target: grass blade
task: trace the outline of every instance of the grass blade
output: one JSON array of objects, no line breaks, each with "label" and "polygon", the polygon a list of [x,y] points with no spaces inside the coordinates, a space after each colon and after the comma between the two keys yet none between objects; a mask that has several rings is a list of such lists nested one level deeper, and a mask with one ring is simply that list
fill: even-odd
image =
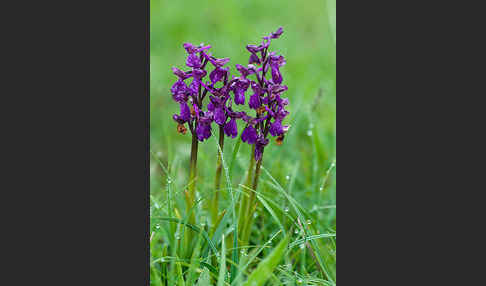
[{"label": "grass blade", "polygon": [[211,286],[210,281],[209,269],[205,268],[202,274],[201,274],[197,284],[195,285],[198,286]]},{"label": "grass blade", "polygon": [[262,286],[271,276],[275,268],[277,267],[285,253],[290,239],[290,235],[287,235],[267,257],[262,261],[259,264],[249,277],[247,281],[242,286]]},{"label": "grass blade", "polygon": [[217,286],[223,286],[225,285],[226,269],[226,254],[225,239],[223,234],[222,239],[222,245],[220,259],[220,265],[218,281]]},{"label": "grass blade", "polygon": [[159,219],[165,221],[176,223],[183,225],[196,232],[196,233],[200,233],[206,241],[213,252],[213,253],[217,253],[217,250],[206,232],[198,227],[193,225],[189,223],[176,218],[154,217],[153,219]]}]

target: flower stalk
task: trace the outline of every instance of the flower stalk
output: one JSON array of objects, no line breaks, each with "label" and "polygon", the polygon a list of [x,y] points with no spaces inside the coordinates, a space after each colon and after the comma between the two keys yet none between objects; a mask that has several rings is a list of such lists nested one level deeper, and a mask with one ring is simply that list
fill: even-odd
[{"label": "flower stalk", "polygon": [[249,191],[251,187],[254,169],[255,167],[254,152],[255,154],[255,147],[253,144],[250,155],[249,166],[247,173],[247,176],[245,185],[248,189],[243,189],[244,195],[241,196],[240,202],[238,220],[239,231],[242,242],[243,240],[245,227],[248,223],[249,215],[248,215],[250,211],[248,209],[250,197],[253,192]]},{"label": "flower stalk", "polygon": [[191,150],[190,161],[189,174],[189,178],[188,195],[189,201],[187,201],[187,213],[192,212],[191,213],[189,220],[190,223],[193,224],[195,223],[195,216],[194,211],[191,212],[191,209],[193,209],[195,205],[196,196],[197,174],[197,164],[198,146],[198,142],[197,137],[194,133],[192,136]]},{"label": "flower stalk", "polygon": [[224,139],[225,135],[223,126],[219,126],[219,138],[218,145],[219,147],[217,151],[217,165],[215,177],[215,185],[213,197],[210,209],[211,215],[211,220],[214,226],[218,219],[218,211],[220,191],[221,182],[222,166],[222,158],[221,154],[223,151],[224,143]]}]

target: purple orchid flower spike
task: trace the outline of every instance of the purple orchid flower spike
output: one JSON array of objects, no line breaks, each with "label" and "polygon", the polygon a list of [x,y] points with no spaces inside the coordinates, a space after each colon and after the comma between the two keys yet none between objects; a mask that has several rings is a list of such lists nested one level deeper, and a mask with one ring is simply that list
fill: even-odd
[{"label": "purple orchid flower spike", "polygon": [[[281,55],[278,55],[268,50],[272,39],[278,39],[283,33],[283,28],[281,27],[269,35],[264,37],[261,45],[247,45],[246,47],[250,54],[249,63],[248,68],[237,64],[236,68],[241,75],[234,87],[235,93],[235,103],[240,104],[245,102],[244,93],[248,88],[248,80],[253,92],[248,102],[248,106],[256,111],[256,117],[246,116],[242,119],[248,123],[242,134],[242,141],[251,144],[255,144],[255,151],[254,156],[256,161],[261,160],[265,146],[268,145],[268,134],[277,138],[277,145],[281,144],[285,135],[288,130],[288,126],[283,125],[283,121],[288,114],[284,107],[288,105],[288,99],[282,99],[281,94],[287,90],[287,86],[282,85],[283,77],[280,68],[286,64],[285,58]],[[249,80],[248,77],[255,73],[256,80]],[[257,69],[253,64],[263,64],[263,67]],[[270,79],[266,79],[266,72],[271,71]]]}]

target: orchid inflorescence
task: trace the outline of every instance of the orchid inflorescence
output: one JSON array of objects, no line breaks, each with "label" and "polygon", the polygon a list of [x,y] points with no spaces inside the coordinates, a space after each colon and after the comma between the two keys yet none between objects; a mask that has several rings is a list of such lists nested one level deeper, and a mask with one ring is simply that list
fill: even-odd
[{"label": "orchid inflorescence", "polygon": [[[278,145],[282,144],[285,135],[289,127],[281,123],[289,113],[285,108],[290,101],[280,96],[289,88],[282,84],[283,78],[280,69],[286,62],[284,57],[268,50],[272,39],[277,39],[284,33],[281,26],[277,31],[265,36],[260,45],[247,45],[246,48],[250,54],[248,65],[235,64],[239,76],[230,76],[229,68],[224,66],[231,60],[227,58],[216,58],[208,51],[212,46],[203,44],[196,46],[188,42],[183,45],[187,53],[186,66],[191,69],[185,72],[173,66],[172,71],[178,78],[171,88],[172,97],[180,106],[180,113],[172,115],[177,124],[178,133],[185,134],[188,126],[192,135],[192,139],[188,189],[186,193],[187,212],[190,213],[196,204],[197,161],[198,143],[206,140],[212,136],[212,122],[216,123],[219,128],[218,155],[214,190],[211,200],[207,200],[207,208],[211,214],[211,220],[214,225],[222,217],[218,212],[218,206],[222,166],[222,154],[225,136],[236,138],[238,134],[237,120],[247,124],[241,134],[241,140],[253,146],[252,151],[246,185],[256,191],[265,146],[269,143],[268,135],[275,137]],[[239,210],[247,220],[243,221],[239,225],[242,243],[246,245],[253,218],[251,212],[256,203],[254,193],[249,193],[239,201]],[[250,110],[255,110],[255,115],[251,116],[247,112],[235,110],[237,106],[244,106],[247,101]],[[189,223],[194,224],[196,219],[193,213],[189,218]],[[252,92],[248,100],[246,94],[250,87]],[[271,75],[266,77],[268,70]]]},{"label": "orchid inflorescence", "polygon": [[[178,124],[178,131],[183,134],[187,132],[186,122],[192,134],[201,142],[209,138],[212,134],[211,124],[214,122],[223,128],[225,135],[234,138],[238,136],[237,119],[245,122],[246,126],[241,135],[242,141],[255,146],[254,158],[257,162],[261,159],[264,148],[268,143],[268,134],[277,138],[277,144],[281,144],[288,129],[282,122],[289,113],[284,107],[289,103],[288,99],[282,98],[281,94],[287,90],[287,86],[282,85],[283,80],[280,69],[286,62],[284,57],[268,51],[272,39],[277,39],[284,33],[281,26],[276,32],[264,37],[260,45],[247,45],[246,47],[250,54],[248,65],[235,65],[240,75],[230,79],[229,67],[223,67],[231,60],[227,58],[215,58],[208,51],[212,46],[202,44],[198,46],[185,42],[184,47],[188,55],[185,63],[191,70],[183,71],[175,67],[171,68],[178,78],[171,89],[173,99],[180,104],[180,114],[174,114],[173,118]],[[246,100],[246,93],[250,88],[254,92],[249,96],[248,107],[256,111],[256,116],[251,116],[243,111],[234,111],[231,105],[244,105]],[[208,74],[208,62],[215,68],[209,73],[209,79],[205,78]],[[271,76],[268,80],[266,74],[270,68]],[[192,78],[192,82],[188,86],[185,82]],[[255,75],[254,79],[250,79],[251,75]],[[207,104],[203,103],[207,97]]]}]

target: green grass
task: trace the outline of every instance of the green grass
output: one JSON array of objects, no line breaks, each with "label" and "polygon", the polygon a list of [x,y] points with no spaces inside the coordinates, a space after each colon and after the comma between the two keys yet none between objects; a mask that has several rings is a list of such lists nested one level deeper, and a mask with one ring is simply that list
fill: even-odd
[{"label": "green grass", "polygon": [[[336,92],[336,46],[335,1],[232,1],[153,1],[151,3],[151,80],[150,84],[151,140],[150,186],[151,190],[150,210],[151,214],[151,285],[231,285],[272,285],[334,285],[336,281]],[[236,74],[235,63],[245,64],[249,58],[245,45],[259,43],[262,37],[280,26],[284,26],[284,34],[280,39],[272,41],[271,49],[285,56],[287,63],[281,70],[289,90],[283,95],[290,99],[289,114],[284,123],[292,125],[281,147],[272,142],[266,147],[256,196],[258,203],[250,236],[250,246],[243,246],[233,237],[239,217],[237,203],[249,190],[243,186],[249,162],[251,147],[245,143],[235,148],[239,140],[226,138],[223,152],[224,168],[222,176],[219,211],[227,213],[218,226],[210,226],[210,214],[205,207],[213,192],[217,153],[217,135],[199,145],[197,197],[198,202],[193,209],[197,222],[191,225],[186,209],[184,192],[190,175],[188,171],[191,141],[190,133],[179,135],[171,115],[178,111],[178,105],[172,101],[169,90],[176,78],[171,72],[171,66],[183,67],[186,54],[182,47],[182,42],[205,43],[213,45],[211,51],[216,57],[230,57],[231,74]],[[192,237],[191,244],[185,241],[188,236]],[[239,124],[240,135],[243,126]],[[217,128],[212,124],[216,135]]]}]

